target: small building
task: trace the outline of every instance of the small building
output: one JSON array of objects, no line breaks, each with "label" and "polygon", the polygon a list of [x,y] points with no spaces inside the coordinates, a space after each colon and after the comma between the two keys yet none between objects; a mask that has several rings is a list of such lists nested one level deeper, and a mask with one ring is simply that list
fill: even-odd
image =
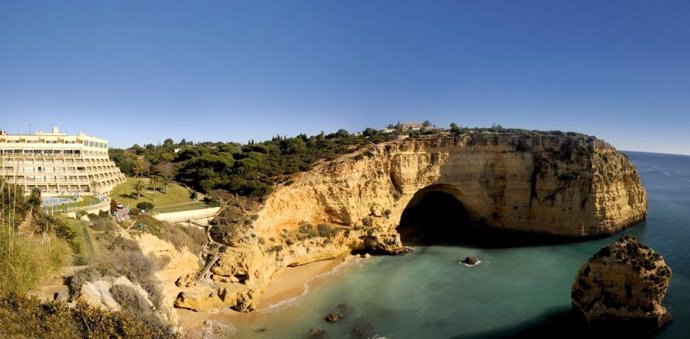
[{"label": "small building", "polygon": [[404,132],[419,131],[423,128],[423,124],[422,123],[412,122],[403,122],[398,124],[397,128]]}]

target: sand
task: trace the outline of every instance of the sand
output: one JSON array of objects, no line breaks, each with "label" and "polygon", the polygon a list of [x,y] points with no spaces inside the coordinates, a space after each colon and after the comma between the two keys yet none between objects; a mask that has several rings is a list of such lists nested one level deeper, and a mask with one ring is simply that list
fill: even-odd
[{"label": "sand", "polygon": [[196,337],[203,332],[204,322],[207,320],[222,320],[231,317],[233,322],[249,321],[248,320],[261,315],[261,311],[265,310],[280,303],[290,301],[300,297],[305,293],[307,284],[311,287],[319,283],[318,277],[333,270],[345,260],[342,258],[340,259],[326,260],[295,267],[288,267],[274,280],[268,285],[258,306],[258,312],[248,313],[241,313],[228,309],[212,313],[208,312],[197,312],[181,309],[176,309],[180,318],[180,322],[183,332],[188,337]]}]

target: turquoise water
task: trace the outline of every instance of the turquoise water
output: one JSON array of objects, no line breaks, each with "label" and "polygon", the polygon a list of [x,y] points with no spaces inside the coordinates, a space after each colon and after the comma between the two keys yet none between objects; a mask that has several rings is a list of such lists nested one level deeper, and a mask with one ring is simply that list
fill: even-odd
[{"label": "turquoise water", "polygon": [[[631,234],[660,253],[672,268],[673,274],[666,302],[674,318],[673,322],[655,336],[659,338],[683,338],[690,332],[690,218],[690,157],[629,152],[629,156],[638,169],[648,193],[649,213],[646,221],[613,237],[562,245],[503,248],[449,247],[445,246],[418,247],[412,256],[378,257],[357,261],[321,279],[322,283],[301,298],[255,315],[243,326],[237,328],[236,338],[306,338],[310,328],[317,328],[327,331],[326,338],[336,338],[384,336],[388,338],[469,338],[532,337],[541,334],[563,337],[573,325],[569,320],[571,286],[580,265],[599,249],[624,234]],[[324,316],[340,304],[346,305],[346,319],[332,324],[324,322]],[[482,261],[481,265],[471,268],[458,264],[458,258],[476,254]]]}]

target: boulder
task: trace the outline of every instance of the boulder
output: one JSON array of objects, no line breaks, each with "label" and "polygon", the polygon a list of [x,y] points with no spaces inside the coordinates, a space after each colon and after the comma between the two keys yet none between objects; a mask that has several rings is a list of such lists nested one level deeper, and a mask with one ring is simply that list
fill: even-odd
[{"label": "boulder", "polygon": [[320,339],[325,338],[326,332],[326,331],[317,328],[313,328],[309,330],[308,334],[308,338],[313,339]]},{"label": "boulder", "polygon": [[669,323],[672,319],[667,309],[662,305],[671,277],[671,270],[660,255],[630,236],[624,236],[612,244],[603,248],[586,262],[580,269],[571,291],[572,305],[582,313],[587,321],[591,323],[616,325],[621,324],[647,329],[658,329]]},{"label": "boulder", "polygon": [[214,310],[224,306],[224,302],[218,295],[216,292],[209,288],[200,289],[200,288],[193,290],[179,293],[174,302],[174,307],[179,308],[186,309],[198,312],[204,312]]},{"label": "boulder", "polygon": [[473,265],[478,264],[476,263],[480,260],[475,256],[468,256],[462,261],[464,264]]},{"label": "boulder", "polygon": [[330,312],[325,318],[326,321],[329,322],[335,322],[344,318],[344,316],[342,313],[338,312]]},{"label": "boulder", "polygon": [[85,282],[81,287],[79,297],[76,299],[85,303],[93,307],[111,311],[117,311],[121,310],[121,306],[116,302],[110,292],[110,288],[112,287],[112,283],[103,279],[93,282]]}]

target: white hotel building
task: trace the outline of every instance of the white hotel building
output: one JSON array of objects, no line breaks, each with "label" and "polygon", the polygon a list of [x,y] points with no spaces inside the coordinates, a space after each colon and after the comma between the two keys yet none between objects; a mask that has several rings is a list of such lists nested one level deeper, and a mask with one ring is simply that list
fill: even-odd
[{"label": "white hotel building", "polygon": [[50,133],[38,132],[34,134],[9,134],[0,131],[0,175],[9,183],[23,186],[26,195],[34,188],[39,188],[44,195],[50,195],[72,194],[77,192],[108,193],[115,185],[125,182],[125,177],[109,158],[108,153],[108,142],[103,139],[87,136],[82,133],[71,135],[59,133],[58,127],[54,127]]}]

